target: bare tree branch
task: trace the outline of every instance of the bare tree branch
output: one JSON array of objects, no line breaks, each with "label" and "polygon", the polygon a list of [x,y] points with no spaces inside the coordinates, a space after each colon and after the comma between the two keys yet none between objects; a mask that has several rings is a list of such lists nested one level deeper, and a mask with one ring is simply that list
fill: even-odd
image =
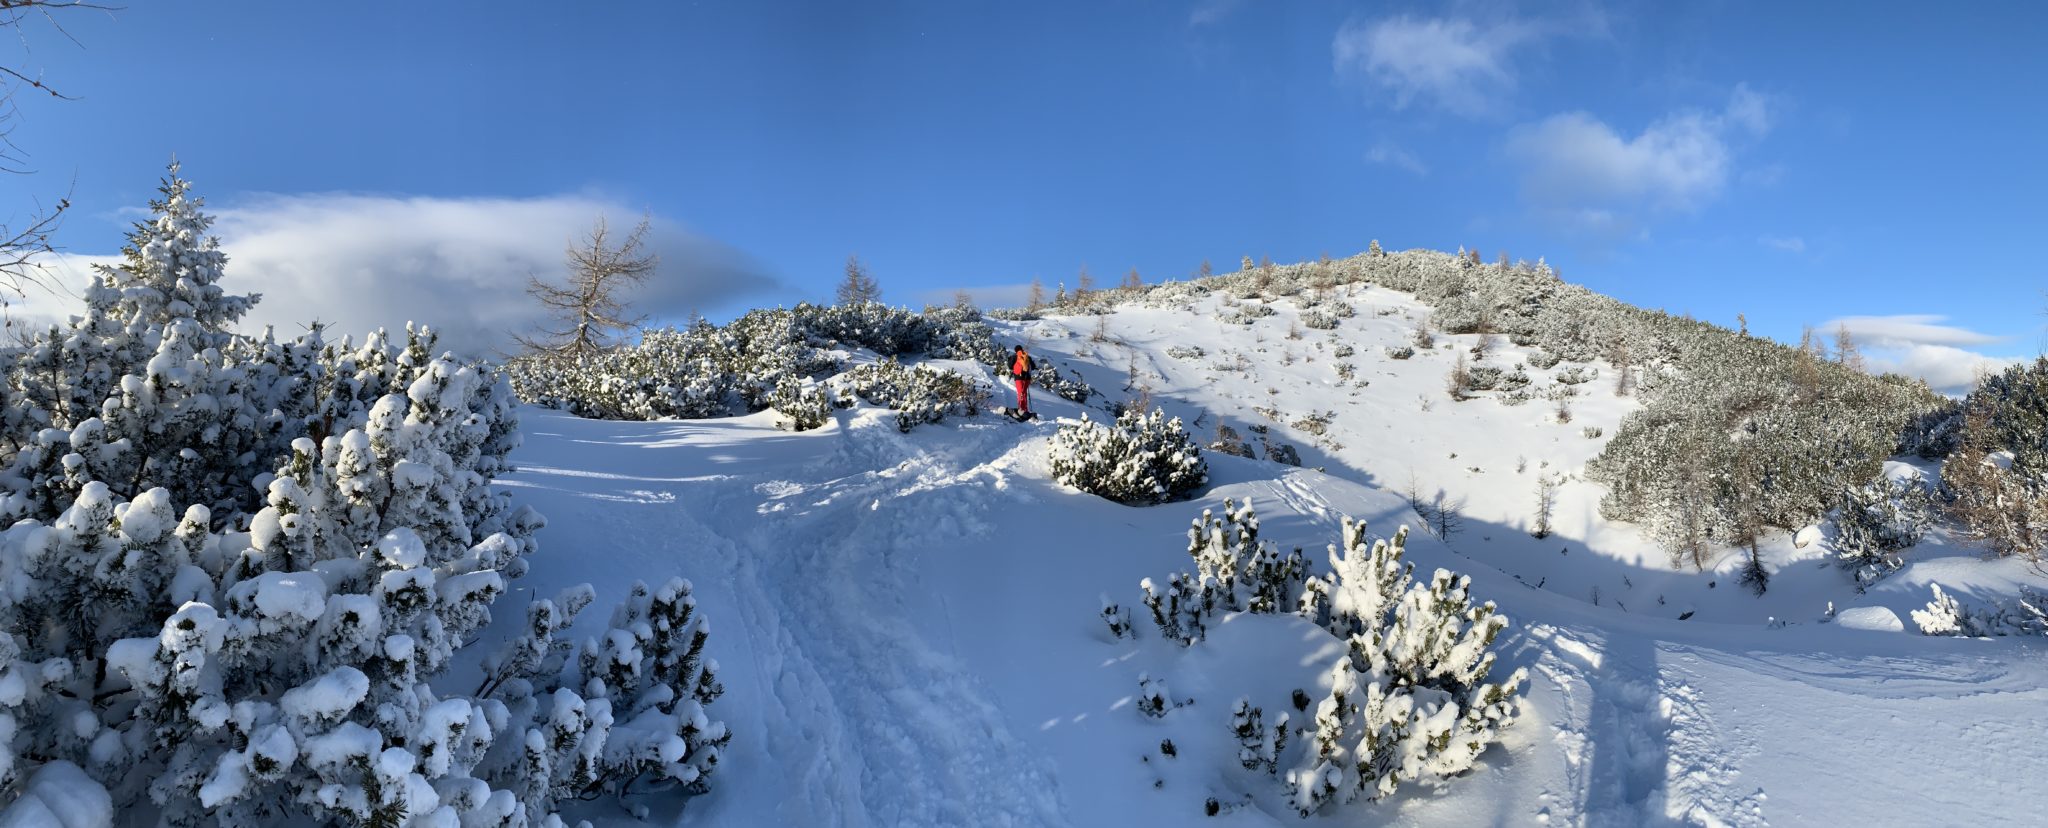
[{"label": "bare tree branch", "polygon": [[607,221],[601,216],[582,242],[570,246],[566,252],[569,271],[565,284],[556,285],[530,276],[527,293],[548,310],[553,323],[530,333],[514,333],[512,337],[532,354],[574,358],[592,355],[615,347],[618,337],[644,323],[645,316],[627,317],[627,304],[617,296],[620,289],[643,283],[658,265],[658,256],[643,249],[651,221],[645,217],[626,238],[614,247]]},{"label": "bare tree branch", "polygon": [[[22,295],[26,285],[50,286],[39,258],[55,251],[51,240],[70,204],[69,196],[59,199],[53,208],[36,207],[21,223],[0,222],[0,286]],[[12,139],[13,125],[18,113],[13,97],[20,89],[32,89],[63,101],[77,100],[46,84],[40,74],[24,69],[0,64],[0,174],[25,174],[30,171],[19,162],[24,154]],[[78,42],[50,12],[58,10],[91,10],[112,11],[116,8],[78,0],[0,0],[0,28],[12,28],[24,54],[30,51],[24,25],[33,16],[39,16],[69,41]]]}]

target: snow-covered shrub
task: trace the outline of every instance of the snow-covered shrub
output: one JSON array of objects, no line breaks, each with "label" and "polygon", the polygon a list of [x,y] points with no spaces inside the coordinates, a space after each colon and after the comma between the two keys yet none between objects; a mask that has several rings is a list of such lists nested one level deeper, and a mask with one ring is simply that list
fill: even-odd
[{"label": "snow-covered shrub", "polygon": [[1932,395],[1922,387],[1872,381],[1865,375],[1800,354],[1789,361],[1763,341],[1730,336],[1682,375],[1645,374],[1644,407],[1630,414],[1587,469],[1588,478],[1609,487],[1600,509],[1606,519],[1642,522],[1679,563],[1702,567],[1713,544],[1811,525],[1833,508],[1844,489],[1875,478],[1896,446],[1898,430]]},{"label": "snow-covered shrub", "polygon": [[1200,451],[1186,433],[1179,417],[1168,418],[1161,409],[1146,414],[1133,409],[1123,412],[1112,425],[1097,424],[1084,415],[1078,423],[1062,425],[1051,443],[1051,468],[1055,481],[1128,505],[1142,505],[1185,499],[1207,482],[1207,468]]},{"label": "snow-covered shrub", "polygon": [[1924,609],[1911,611],[1910,616],[1924,635],[1972,637],[2024,635],[2033,636],[2048,635],[2048,594],[2023,585],[2016,600],[1997,602],[1986,608],[1976,608],[1963,604],[1954,596],[1943,591],[1939,584],[1931,584],[1934,598]]},{"label": "snow-covered shrub", "polygon": [[1186,345],[1175,345],[1168,348],[1166,353],[1171,358],[1186,360],[1200,360],[1205,354],[1205,350],[1198,346]]},{"label": "snow-covered shrub", "polygon": [[1387,357],[1396,360],[1406,360],[1412,358],[1415,353],[1415,348],[1407,345],[1400,346],[1391,346],[1384,349]]},{"label": "snow-covered shrub", "polygon": [[1320,437],[1326,435],[1336,416],[1336,412],[1332,410],[1327,410],[1320,412],[1311,412],[1295,419],[1291,424],[1296,429],[1306,433]]},{"label": "snow-covered shrub", "polygon": [[1903,483],[1886,475],[1866,485],[1845,491],[1834,514],[1836,533],[1833,544],[1839,561],[1853,572],[1859,586],[1867,586],[1901,566],[1897,553],[1918,543],[1925,533],[1930,519],[1931,497],[1925,486],[1916,481]]},{"label": "snow-covered shrub", "polygon": [[1961,434],[1965,419],[1963,405],[1958,402],[1931,411],[1909,422],[1901,436],[1898,453],[1933,460],[1945,458],[1961,447]]},{"label": "snow-covered shrub", "polygon": [[[1493,390],[1501,388],[1505,378],[1505,372],[1499,367],[1480,365],[1469,367],[1465,375],[1464,388],[1468,391],[1478,391]],[[1524,386],[1527,379],[1525,375],[1523,379]]]},{"label": "snow-covered shrub", "polygon": [[1135,638],[1135,633],[1133,629],[1129,610],[1105,598],[1105,603],[1101,615],[1113,639]]},{"label": "snow-covered shrub", "polygon": [[1575,365],[1555,373],[1553,378],[1558,383],[1564,385],[1577,385],[1589,382],[1597,378],[1598,372],[1583,366]]},{"label": "snow-covered shrub", "polygon": [[1301,323],[1304,327],[1321,330],[1333,330],[1337,328],[1339,323],[1339,317],[1334,313],[1319,308],[1307,311],[1300,315]]},{"label": "snow-covered shrub", "polygon": [[831,396],[823,386],[807,378],[786,377],[777,384],[774,392],[768,399],[769,406],[785,417],[777,424],[795,431],[805,431],[822,427],[831,417],[833,406]]},{"label": "snow-covered shrub", "polygon": [[22,778],[77,768],[69,787],[101,787],[119,814],[152,814],[164,825],[552,824],[556,801],[591,791],[535,782],[534,765],[512,757],[554,736],[490,693],[464,695],[434,684],[448,662],[490,620],[493,604],[525,570],[542,519],[489,486],[519,441],[512,388],[488,367],[434,354],[432,332],[411,328],[403,348],[376,333],[361,347],[324,343],[318,330],[288,343],[226,331],[257,297],[227,295],[217,286],[225,260],[206,231],[210,221],[174,167],[150,218],[135,229],[124,264],[101,271],[86,292],[86,314],[0,354],[7,392],[0,410],[0,506],[15,523],[0,532],[0,800],[23,795]]},{"label": "snow-covered shrub", "polygon": [[1941,635],[1976,636],[1982,633],[1977,629],[1973,616],[1951,595],[1945,594],[1938,583],[1931,585],[1935,597],[1923,610],[1915,610],[1909,613],[1923,635]]},{"label": "snow-covered shrub", "polygon": [[[785,382],[824,378],[840,369],[832,348],[864,348],[886,357],[915,356],[976,361],[1007,377],[1010,352],[994,342],[991,329],[976,310],[946,307],[918,313],[870,302],[829,306],[801,304],[789,309],[755,310],[722,327],[701,321],[683,328],[645,330],[639,343],[571,362],[543,357],[521,357],[506,365],[520,399],[586,417],[603,419],[710,418],[766,409]],[[1079,378],[1042,363],[1034,375],[1034,384],[1062,398],[1084,403],[1093,391]]]},{"label": "snow-covered shrub", "polygon": [[1407,530],[1367,545],[1363,525],[1344,520],[1343,550],[1331,549],[1331,572],[1311,594],[1322,604],[1312,609],[1319,621],[1349,644],[1348,653],[1333,669],[1331,694],[1317,707],[1315,734],[1302,763],[1286,775],[1291,804],[1304,816],[1363,793],[1373,801],[1393,793],[1404,782],[1439,784],[1468,769],[1520,711],[1516,694],[1527,673],[1520,669],[1499,684],[1486,681],[1496,658],[1491,646],[1507,623],[1490,602],[1475,605],[1468,594],[1469,579],[1439,569],[1426,584],[1412,583],[1412,566],[1401,561]]},{"label": "snow-covered shrub", "polygon": [[1209,451],[1251,459],[1255,458],[1255,452],[1249,445],[1244,442],[1238,432],[1228,425],[1219,423],[1216,434],[1216,439],[1207,446]]},{"label": "snow-covered shrub", "polygon": [[1269,305],[1254,300],[1242,303],[1227,305],[1219,308],[1218,319],[1227,324],[1251,325],[1259,319],[1275,315],[1276,311]]},{"label": "snow-covered shrub", "polygon": [[1996,554],[2024,556],[2038,561],[2048,544],[2048,436],[2048,361],[2045,357],[2031,364],[2016,365],[1986,379],[1963,403],[1952,437],[1936,438],[1956,445],[1942,468],[1942,482],[1952,497],[1947,509],[1969,537],[1981,541]]},{"label": "snow-covered shrub", "polygon": [[906,433],[919,424],[942,422],[946,415],[975,415],[984,407],[989,396],[987,389],[957,372],[921,365],[906,367],[892,360],[863,365],[833,379],[832,384],[843,392],[898,412],[898,427]]},{"label": "snow-covered shrub", "polygon": [[1213,598],[1205,595],[1198,582],[1185,573],[1176,572],[1169,575],[1167,584],[1162,588],[1150,578],[1141,579],[1140,586],[1144,596],[1142,600],[1163,637],[1186,645],[1205,638],[1207,620],[1215,605]]},{"label": "snow-covered shrub", "polygon": [[631,784],[675,787],[692,794],[704,792],[731,736],[724,724],[707,717],[707,707],[724,692],[715,661],[703,656],[710,626],[697,612],[690,581],[673,577],[656,590],[636,581],[628,598],[615,609],[608,631],[571,649],[554,640],[588,601],[587,586],[555,602],[539,601],[529,610],[527,631],[486,666],[490,709],[515,725],[493,748],[483,762],[483,777],[513,793],[527,813],[543,813],[554,798],[625,794]]},{"label": "snow-covered shrub", "polygon": [[1258,517],[1249,501],[1241,506],[1226,499],[1220,518],[1207,508],[1190,528],[1188,552],[1196,571],[1171,573],[1163,590],[1149,578],[1142,581],[1143,600],[1162,636],[1185,645],[1203,640],[1209,622],[1217,612],[1248,612],[1268,614],[1295,610],[1308,577],[1307,563],[1298,549],[1284,556],[1274,544],[1258,540]]},{"label": "snow-covered shrub", "polygon": [[1164,680],[1154,679],[1144,673],[1139,676],[1140,688],[1136,708],[1140,714],[1152,718],[1162,718],[1171,710],[1181,706],[1172,699],[1168,688]]},{"label": "snow-covered shrub", "polygon": [[[1297,766],[1285,776],[1291,804],[1305,817],[1334,802],[1348,802],[1361,792],[1375,800],[1394,792],[1402,782],[1438,784],[1469,769],[1519,713],[1517,694],[1527,672],[1518,669],[1503,682],[1487,681],[1495,661],[1494,642],[1508,624],[1491,602],[1475,604],[1469,595],[1469,579],[1439,569],[1426,584],[1413,582],[1411,565],[1404,563],[1406,527],[1389,540],[1368,540],[1363,525],[1344,519],[1342,545],[1329,548],[1330,574],[1310,577],[1299,550],[1283,558],[1271,543],[1258,540],[1258,521],[1251,509],[1227,502],[1221,519],[1207,511],[1191,530],[1189,548],[1197,572],[1172,574],[1164,591],[1147,578],[1141,585],[1155,624],[1167,638],[1189,645],[1200,641],[1212,614],[1233,611],[1298,613],[1347,643],[1346,654],[1333,666],[1332,691],[1317,709],[1314,737]],[[1268,731],[1258,710],[1245,698],[1234,707],[1231,726],[1240,743],[1238,759],[1246,769],[1276,771],[1286,746],[1287,719]],[[1141,675],[1140,713],[1160,717],[1173,704],[1163,685]]]},{"label": "snow-covered shrub", "polygon": [[1268,460],[1288,466],[1298,467],[1302,465],[1300,456],[1297,449],[1292,445],[1267,439],[1262,441]]},{"label": "snow-covered shrub", "polygon": [[1540,369],[1551,369],[1561,362],[1560,357],[1545,350],[1537,350],[1528,357],[1528,362],[1530,366]]},{"label": "snow-covered shrub", "polygon": [[1335,345],[1332,351],[1333,356],[1338,359],[1345,359],[1354,356],[1356,352],[1355,346],[1347,342],[1340,342]]},{"label": "snow-covered shrub", "polygon": [[1263,723],[1263,712],[1261,708],[1251,705],[1248,697],[1240,697],[1232,711],[1231,732],[1240,745],[1238,760],[1246,770],[1264,770],[1269,776],[1277,773],[1279,756],[1286,749],[1290,717],[1283,711],[1273,726],[1268,729]]},{"label": "snow-covered shrub", "polygon": [[1585,426],[1582,430],[1582,436],[1588,439],[1598,439],[1603,436],[1604,430],[1598,426]]}]

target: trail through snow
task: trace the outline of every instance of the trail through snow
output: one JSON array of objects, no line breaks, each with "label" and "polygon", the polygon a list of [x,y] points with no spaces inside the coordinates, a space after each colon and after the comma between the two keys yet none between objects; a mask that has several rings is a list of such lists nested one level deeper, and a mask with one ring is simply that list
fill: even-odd
[{"label": "trail through snow", "polygon": [[[714,708],[738,734],[712,794],[651,815],[652,822],[700,825],[903,825],[1298,824],[1293,814],[1254,807],[1211,820],[1198,811],[1203,798],[1273,797],[1269,779],[1191,757],[1225,751],[1228,700],[1246,694],[1276,708],[1296,686],[1314,691],[1333,649],[1313,644],[1316,632],[1268,617],[1233,616],[1203,646],[1184,651],[1109,640],[1094,614],[1104,596],[1134,604],[1136,579],[1184,566],[1185,522],[1223,497],[1252,498],[1269,538],[1319,554],[1347,513],[1383,531],[1413,520],[1401,498],[1327,474],[1212,456],[1213,491],[1195,503],[1135,510],[1059,489],[1047,480],[1041,454],[1053,424],[1023,425],[988,417],[901,434],[877,411],[845,412],[826,430],[798,435],[775,431],[768,416],[697,422],[597,423],[530,409],[522,470],[505,481],[552,520],[525,585],[543,594],[585,580],[600,588],[600,609],[632,583],[680,573],[696,581],[729,692]],[[1531,667],[1527,715],[1475,773],[1437,794],[1417,791],[1371,807],[1374,820],[1398,824],[1730,825],[1947,822],[2009,813],[2048,789],[2030,769],[2048,762],[2044,741],[2017,726],[2048,700],[2041,657],[2020,642],[1955,641],[1810,624],[1778,628],[1644,618],[1532,588],[1417,533],[1410,554],[1423,570],[1444,565],[1474,574],[1475,592],[1498,601],[1516,624],[1503,643],[1503,668]],[[1138,671],[1165,678],[1194,704],[1160,721],[1140,718],[1129,708]],[[616,809],[594,804],[584,816],[629,825]],[[1182,759],[1157,754],[1162,738],[1180,744]],[[1314,821],[1357,819],[1347,810]]]},{"label": "trail through snow", "polygon": [[[606,595],[621,594],[634,579],[654,580],[679,567],[698,581],[714,626],[714,652],[746,654],[722,662],[731,697],[766,703],[721,780],[780,780],[771,822],[794,825],[1033,825],[1066,823],[1050,768],[1011,733],[983,684],[952,655],[935,647],[929,632],[947,628],[944,606],[917,606],[922,557],[950,551],[918,540],[972,538],[989,480],[953,485],[949,470],[1015,443],[998,433],[953,447],[954,457],[930,456],[883,417],[849,418],[852,428],[798,436],[763,428],[757,435],[731,421],[647,424],[591,423],[531,411],[562,432],[539,430],[523,451],[524,467],[509,479],[560,524],[601,529],[612,555],[536,562],[535,582],[592,579]],[[662,470],[732,467],[732,474],[661,476]],[[759,821],[718,807],[710,816],[730,825]],[[719,639],[736,633],[747,638],[744,649]]]},{"label": "trail through snow", "polygon": [[[1521,524],[1536,473],[1572,476],[1598,449],[1579,424],[1614,425],[1631,403],[1594,395],[1570,427],[1548,421],[1540,406],[1507,407],[1490,400],[1416,408],[1440,377],[1442,352],[1399,362],[1360,359],[1372,382],[1331,385],[1322,344],[1278,339],[1294,310],[1283,308],[1266,332],[1145,308],[1117,315],[1122,352],[1086,341],[1083,320],[1047,320],[1004,333],[1030,337],[1044,358],[1087,364],[1091,379],[1145,369],[1168,410],[1249,431],[1265,405],[1344,410],[1327,437],[1312,440],[1274,416],[1272,432],[1329,472],[1209,453],[1210,487],[1192,502],[1131,509],[1053,485],[1046,464],[1046,438],[1083,408],[1058,399],[1038,401],[1044,420],[1023,424],[989,413],[898,434],[892,414],[861,405],[802,435],[774,429],[775,414],[690,422],[595,422],[528,408],[518,472],[501,479],[551,520],[520,589],[542,595],[590,581],[600,598],[578,629],[587,633],[636,579],[692,578],[728,692],[712,709],[736,734],[707,796],[656,805],[648,823],[734,826],[1297,825],[1273,778],[1237,767],[1228,708],[1241,695],[1277,715],[1296,689],[1320,699],[1341,644],[1291,616],[1226,616],[1196,648],[1161,642],[1138,606],[1138,580],[1184,569],[1188,522],[1228,498],[1254,502],[1265,540],[1305,549],[1319,570],[1347,514],[1382,536],[1420,521],[1398,488],[1412,474],[1468,503],[1470,526],[1450,543],[1416,531],[1408,560],[1472,575],[1474,592],[1511,618],[1498,669],[1530,668],[1524,716],[1465,778],[1312,817],[1310,824],[1682,826],[2008,822],[2048,795],[2048,742],[2033,724],[2048,695],[2048,664],[2036,641],[1929,639],[1883,622],[1925,602],[1931,579],[1967,597],[1994,596],[2039,575],[1930,542],[1904,571],[1862,595],[1814,549],[1778,544],[1770,595],[1758,600],[1720,573],[1671,570],[1632,527],[1596,521],[1597,486],[1568,483],[1553,537],[1536,542]],[[1368,356],[1403,339],[1410,300],[1374,294],[1342,334]],[[1166,680],[1184,706],[1157,720],[1134,711],[1138,674]],[[1193,335],[1218,360],[1229,354],[1260,364],[1247,376],[1160,355]],[[1134,608],[1139,641],[1112,640],[1097,614],[1106,600]],[[635,824],[615,804],[591,803],[577,816],[612,825]],[[507,635],[520,613],[502,611],[488,637]],[[1212,819],[1201,812],[1209,797],[1239,808]],[[1821,621],[1822,605],[1842,601],[1838,623]],[[1267,381],[1302,393],[1300,400],[1268,392]]]}]

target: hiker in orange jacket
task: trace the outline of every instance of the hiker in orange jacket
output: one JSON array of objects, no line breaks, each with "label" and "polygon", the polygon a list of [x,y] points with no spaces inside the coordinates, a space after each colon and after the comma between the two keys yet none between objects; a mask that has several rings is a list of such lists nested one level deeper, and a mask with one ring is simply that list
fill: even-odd
[{"label": "hiker in orange jacket", "polygon": [[1021,344],[1016,346],[1010,372],[1014,378],[1020,419],[1031,415],[1029,404],[1028,391],[1032,371],[1036,363]]}]

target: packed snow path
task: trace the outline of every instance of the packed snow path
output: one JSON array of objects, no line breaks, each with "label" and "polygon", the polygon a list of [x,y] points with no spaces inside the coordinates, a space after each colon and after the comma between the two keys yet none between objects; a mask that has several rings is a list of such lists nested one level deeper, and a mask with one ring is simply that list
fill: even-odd
[{"label": "packed snow path", "polygon": [[[974,462],[927,456],[880,417],[851,433],[793,435],[773,430],[769,420],[668,423],[598,423],[530,411],[537,425],[522,453],[521,472],[508,480],[569,532],[550,531],[558,555],[535,559],[534,583],[595,581],[603,596],[621,594],[635,578],[653,581],[679,570],[693,578],[709,616],[729,695],[718,711],[751,738],[736,741],[720,786],[774,788],[774,823],[867,825],[1056,824],[1066,821],[1046,762],[1012,736],[982,682],[930,639],[947,627],[944,605],[916,606],[919,598],[937,598],[918,584],[923,555],[957,552],[956,541],[974,536],[978,512],[991,508],[987,481],[955,482],[948,471]],[[729,813],[715,797],[692,815],[720,823],[755,822],[759,801]],[[994,432],[961,450],[990,450],[1015,438]],[[709,474],[676,476],[677,469],[707,470]]]},{"label": "packed snow path", "polygon": [[[1383,532],[1414,518],[1400,497],[1332,475],[1212,455],[1212,491],[1195,502],[1134,510],[1059,489],[1042,466],[1047,423],[1024,425],[989,416],[897,433],[886,411],[843,412],[823,430],[798,435],[774,430],[772,415],[693,422],[607,423],[528,408],[519,471],[504,482],[551,519],[523,588],[543,595],[585,580],[601,591],[586,628],[633,582],[681,574],[695,581],[729,693],[712,708],[737,734],[709,796],[655,807],[650,823],[702,825],[1298,825],[1262,776],[1237,773],[1225,755],[1228,701],[1244,693],[1278,706],[1294,686],[1316,691],[1324,658],[1304,629],[1269,617],[1225,622],[1203,646],[1169,653],[1151,633],[1137,645],[1109,640],[1095,614],[1103,596],[1135,604],[1137,579],[1184,567],[1186,522],[1224,497],[1252,497],[1269,539],[1317,550],[1335,536],[1338,514],[1354,514]],[[2024,814],[2048,789],[2037,769],[2048,757],[2033,716],[2048,699],[2048,669],[2035,642],[1934,639],[1808,622],[1778,628],[1644,618],[1532,588],[1417,533],[1409,551],[1422,570],[1443,565],[1473,574],[1475,594],[1498,601],[1515,625],[1503,645],[1503,668],[1531,667],[1527,713],[1476,772],[1447,788],[1339,810],[1310,822],[1419,824],[1748,825],[1870,822],[1930,824]],[[1160,721],[1140,718],[1129,705],[1141,669],[1199,702]],[[1264,803],[1214,820],[1200,814],[1202,799],[1256,793]],[[631,825],[613,805],[594,802],[583,817]],[[1180,743],[1182,759],[1154,761],[1162,737]],[[498,635],[518,613],[500,612]]]}]

